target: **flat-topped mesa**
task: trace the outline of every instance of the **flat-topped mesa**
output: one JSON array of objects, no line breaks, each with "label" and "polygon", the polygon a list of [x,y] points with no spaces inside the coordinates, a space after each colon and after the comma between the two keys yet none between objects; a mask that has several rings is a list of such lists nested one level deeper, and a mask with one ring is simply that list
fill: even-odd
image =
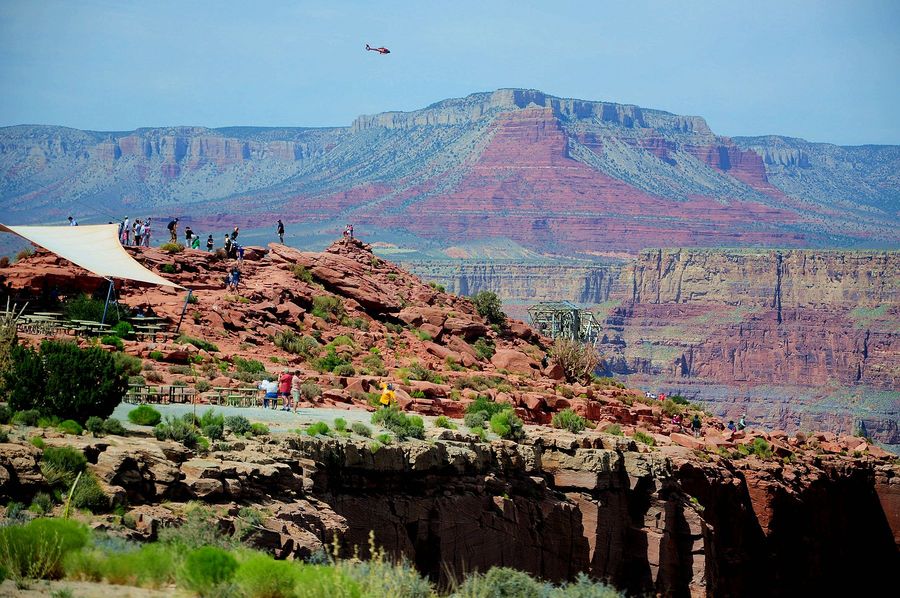
[{"label": "flat-topped mesa", "polygon": [[542,107],[551,109],[554,116],[566,120],[590,120],[628,128],[651,128],[671,132],[711,136],[712,132],[702,117],[676,115],[658,110],[647,109],[631,105],[556,97],[536,90],[514,89],[500,89],[495,91],[472,94],[463,98],[448,99],[419,110],[408,112],[388,112],[375,115],[364,115],[357,118],[351,127],[353,133],[371,128],[404,129],[421,126],[450,125],[464,124],[484,118],[491,118],[500,113],[533,107]]}]

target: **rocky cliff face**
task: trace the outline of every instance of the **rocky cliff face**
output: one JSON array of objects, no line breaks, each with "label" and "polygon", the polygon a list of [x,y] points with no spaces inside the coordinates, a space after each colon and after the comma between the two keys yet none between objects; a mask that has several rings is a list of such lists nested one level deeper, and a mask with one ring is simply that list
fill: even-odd
[{"label": "rocky cliff face", "polygon": [[[264,504],[269,514],[252,538],[258,547],[282,557],[303,557],[330,544],[336,535],[344,547],[367,546],[370,530],[377,543],[396,555],[405,555],[422,572],[438,580],[450,574],[497,566],[513,567],[550,580],[567,580],[582,572],[606,580],[628,593],[697,596],[831,594],[840,589],[867,592],[889,586],[896,565],[900,476],[896,465],[836,456],[810,457],[797,450],[796,461],[788,464],[705,456],[673,444],[652,451],[628,439],[594,432],[577,435],[530,426],[526,442],[479,443],[470,435],[434,429],[426,441],[413,440],[372,451],[365,439],[330,439],[288,434],[262,440],[228,439],[233,448],[200,457],[176,443],[121,437],[71,439],[45,432],[47,445],[76,444],[90,458],[90,467],[108,493],[128,500],[134,537],[153,538],[162,526],[179,523],[184,501],[195,500],[222,505]],[[37,449],[18,436],[0,449],[0,495],[19,500],[44,488]],[[853,575],[832,575],[839,568]],[[218,524],[231,525],[229,516]]]},{"label": "rocky cliff face", "polygon": [[399,235],[418,248],[441,246],[481,239],[509,238],[535,251],[568,256],[601,252],[638,252],[645,247],[739,245],[791,247],[829,244],[899,246],[896,204],[900,155],[895,147],[843,148],[775,137],[734,139],[714,135],[702,118],[613,103],[559,98],[533,90],[506,89],[443,101],[418,111],[361,116],[350,127],[327,129],[279,129],[178,127],[102,133],[51,127],[10,127],[0,130],[0,204],[17,222],[50,221],[76,211],[83,221],[104,221],[133,205],[152,216],[191,215],[201,224],[216,225],[223,213],[246,227],[270,224],[274,216],[330,232],[337,222],[351,221],[388,241]]},{"label": "rocky cliff face", "polygon": [[900,257],[892,252],[729,251],[659,250],[642,253],[623,273],[621,290],[613,296],[622,302],[608,314],[605,346],[612,371],[632,375],[632,382],[696,397],[724,417],[736,420],[744,410],[753,420],[774,427],[791,430],[813,427],[848,432],[860,427],[884,443],[900,443],[897,420],[900,409],[900,370],[897,366],[900,312]]}]

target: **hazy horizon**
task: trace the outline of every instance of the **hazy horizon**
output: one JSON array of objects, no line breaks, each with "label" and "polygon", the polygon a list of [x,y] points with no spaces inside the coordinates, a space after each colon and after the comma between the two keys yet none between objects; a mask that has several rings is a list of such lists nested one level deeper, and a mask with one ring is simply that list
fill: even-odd
[{"label": "hazy horizon", "polygon": [[[705,118],[716,134],[732,136],[780,135],[845,145],[900,144],[900,120],[895,107],[900,96],[900,3],[881,0],[783,3],[767,0],[748,6],[695,1],[676,4],[643,0],[626,3],[560,1],[549,8],[540,3],[459,1],[450,6],[388,1],[374,3],[268,2],[251,12],[242,3],[115,2],[104,0],[30,2],[13,0],[0,4],[0,80],[6,92],[0,99],[0,126],[28,124],[55,125],[102,132],[166,126],[346,127],[359,115],[419,109],[441,100],[502,88],[537,89],[553,96],[627,104]],[[366,43],[388,46],[393,53],[384,56],[363,50]]]}]

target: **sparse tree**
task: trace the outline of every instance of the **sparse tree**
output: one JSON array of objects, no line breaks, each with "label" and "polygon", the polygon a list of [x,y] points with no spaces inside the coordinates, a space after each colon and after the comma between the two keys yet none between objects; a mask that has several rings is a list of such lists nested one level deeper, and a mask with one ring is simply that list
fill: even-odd
[{"label": "sparse tree", "polygon": [[590,378],[601,361],[601,357],[594,346],[570,339],[557,339],[554,343],[552,350],[552,361],[562,368],[567,381],[572,382],[581,381]]}]

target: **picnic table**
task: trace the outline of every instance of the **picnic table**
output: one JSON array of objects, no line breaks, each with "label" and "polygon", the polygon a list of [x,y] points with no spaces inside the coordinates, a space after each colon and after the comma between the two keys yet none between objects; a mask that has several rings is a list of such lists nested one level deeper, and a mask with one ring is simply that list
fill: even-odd
[{"label": "picnic table", "polygon": [[195,389],[187,386],[167,385],[163,385],[155,386],[143,384],[129,384],[129,388],[125,397],[125,401],[131,403],[181,403],[192,402],[197,393]]},{"label": "picnic table", "polygon": [[110,328],[110,325],[96,321],[88,320],[71,320],[72,324],[78,325],[74,329],[78,330],[79,328],[83,331],[91,333],[98,333],[103,332]]},{"label": "picnic table", "polygon": [[165,331],[165,326],[157,324],[132,324],[137,336],[150,336],[155,343],[157,335]]},{"label": "picnic table", "polygon": [[238,388],[222,387],[213,387],[210,393],[210,397],[215,399],[218,405],[238,406],[243,407],[255,406],[259,403],[258,398],[260,390],[254,387],[242,387]]}]

